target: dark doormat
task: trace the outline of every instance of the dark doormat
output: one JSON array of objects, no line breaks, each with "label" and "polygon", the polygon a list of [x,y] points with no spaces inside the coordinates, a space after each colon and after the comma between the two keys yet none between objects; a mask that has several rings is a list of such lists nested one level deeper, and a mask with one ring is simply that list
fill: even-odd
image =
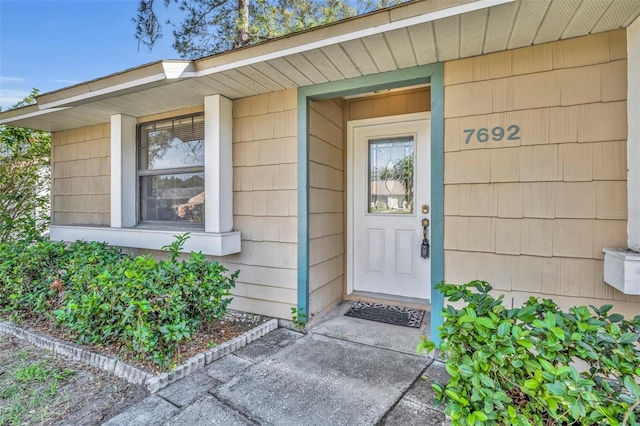
[{"label": "dark doormat", "polygon": [[365,302],[358,301],[354,303],[344,315],[356,318],[397,325],[416,328],[420,328],[425,312],[424,310],[407,308],[403,307]]}]

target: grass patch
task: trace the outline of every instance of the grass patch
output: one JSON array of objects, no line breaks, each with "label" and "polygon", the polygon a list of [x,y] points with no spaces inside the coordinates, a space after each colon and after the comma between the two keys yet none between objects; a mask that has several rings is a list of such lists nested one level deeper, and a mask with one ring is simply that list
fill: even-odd
[{"label": "grass patch", "polygon": [[59,367],[53,360],[49,359],[29,363],[26,359],[26,354],[22,353],[18,356],[19,361],[3,368],[0,372],[0,425],[29,425],[44,422],[53,417],[58,417],[61,411],[65,410],[68,397],[61,389],[75,373],[73,369]]}]

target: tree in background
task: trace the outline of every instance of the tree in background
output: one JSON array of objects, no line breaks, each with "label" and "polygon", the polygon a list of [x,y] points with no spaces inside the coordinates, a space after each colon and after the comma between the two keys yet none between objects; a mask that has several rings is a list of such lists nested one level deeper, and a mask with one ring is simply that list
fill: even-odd
[{"label": "tree in background", "polygon": [[[173,28],[174,48],[183,58],[195,59],[317,26],[402,3],[411,0],[374,0],[354,1],[326,0],[162,0],[165,7],[177,7],[183,18],[182,22],[176,24],[170,20],[165,23]],[[155,0],[139,0],[138,14],[135,18],[137,40],[151,49],[164,32],[155,10]]]},{"label": "tree in background", "polygon": [[[50,168],[49,164],[51,148],[51,141],[49,133],[16,127],[0,125],[0,243],[9,243],[21,240],[32,240],[40,236],[49,225],[50,197]],[[34,102],[38,90],[33,90],[31,94],[22,101],[15,105],[14,108],[28,105]]]}]

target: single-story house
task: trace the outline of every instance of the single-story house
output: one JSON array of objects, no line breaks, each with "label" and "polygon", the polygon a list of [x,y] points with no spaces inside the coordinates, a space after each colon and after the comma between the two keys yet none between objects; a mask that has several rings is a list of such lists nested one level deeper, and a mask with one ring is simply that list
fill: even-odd
[{"label": "single-story house", "polygon": [[[55,240],[99,240],[145,252],[158,250],[178,233],[192,232],[185,249],[204,252],[233,270],[241,269],[232,308],[288,319],[295,305],[313,321],[344,299],[380,300],[425,305],[432,311],[432,336],[440,323],[443,298],[432,286],[443,279],[457,284],[483,278],[513,306],[532,296],[554,298],[561,306],[613,304],[624,315],[640,314],[640,7],[638,0],[430,0],[413,2],[202,59],[160,61],[38,96],[36,105],[0,112],[0,123],[53,132],[52,163],[53,176],[51,237]],[[424,249],[425,225],[430,250]]]}]

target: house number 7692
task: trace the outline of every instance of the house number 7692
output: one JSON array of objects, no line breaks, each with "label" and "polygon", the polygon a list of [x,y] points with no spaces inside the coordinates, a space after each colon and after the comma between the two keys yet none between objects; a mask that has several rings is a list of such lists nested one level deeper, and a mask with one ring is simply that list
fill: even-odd
[{"label": "house number 7692", "polygon": [[521,128],[517,125],[509,125],[505,132],[505,128],[500,126],[493,127],[490,132],[488,128],[472,129],[464,129],[463,132],[468,134],[464,144],[469,144],[474,134],[477,141],[481,143],[487,142],[490,138],[494,141],[502,141],[506,137],[507,140],[519,140],[520,138],[519,133]]}]

